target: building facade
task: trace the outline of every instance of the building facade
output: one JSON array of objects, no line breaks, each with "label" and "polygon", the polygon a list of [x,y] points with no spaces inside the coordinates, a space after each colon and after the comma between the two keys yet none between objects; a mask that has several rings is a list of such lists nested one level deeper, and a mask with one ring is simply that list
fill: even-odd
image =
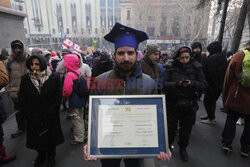
[{"label": "building facade", "polygon": [[110,29],[116,22],[120,22],[121,17],[120,14],[120,5],[119,0],[50,0],[11,0],[13,9],[22,11],[28,15],[24,22],[26,42],[29,47],[36,47],[56,49],[60,49],[63,41],[62,37],[63,37],[65,33],[68,38],[81,45],[83,49],[88,46],[92,46],[94,41],[96,39],[98,48],[106,48],[108,44],[104,42],[103,37]]},{"label": "building facade", "polygon": [[207,31],[209,15],[210,7],[206,7],[205,9],[196,9],[196,5],[198,4],[198,0],[191,0],[189,1],[183,0],[125,0],[120,0],[121,6],[121,22],[126,25],[146,31],[150,38],[149,42],[155,42],[161,45],[161,49],[175,49],[181,45],[188,45],[195,41],[201,41],[206,46],[207,35]]}]

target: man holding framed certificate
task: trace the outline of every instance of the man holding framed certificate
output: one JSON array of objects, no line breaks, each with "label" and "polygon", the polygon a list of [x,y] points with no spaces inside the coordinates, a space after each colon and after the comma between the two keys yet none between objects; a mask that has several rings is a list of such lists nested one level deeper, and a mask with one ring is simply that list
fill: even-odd
[{"label": "man holding framed certificate", "polygon": [[[159,136],[153,134],[158,134],[159,126],[158,124],[154,124],[159,115],[156,111],[161,111],[164,105],[159,106],[152,101],[156,100],[151,96],[152,100],[145,98],[145,102],[135,96],[131,100],[131,97],[123,99],[122,96],[114,97],[116,96],[99,96],[102,95],[149,95],[156,94],[157,85],[155,83],[148,75],[142,73],[141,65],[137,61],[137,52],[138,44],[149,38],[145,32],[133,29],[120,24],[116,23],[111,32],[104,37],[106,40],[115,44],[115,52],[113,56],[116,64],[114,70],[109,71],[99,76],[93,81],[90,83],[91,95],[100,95],[98,96],[93,96],[89,99],[97,105],[90,104],[90,110],[98,114],[98,118],[106,121],[100,121],[92,122],[90,128],[100,127],[101,131],[96,132],[98,137],[104,136],[103,140],[98,140],[97,142],[93,142],[89,131],[89,139],[90,149],[87,154],[87,144],[84,148],[84,160],[97,160],[91,157],[102,157],[97,155],[88,157],[91,150],[98,148],[103,149],[106,155],[112,154],[109,149],[105,150],[105,148],[119,148],[118,154],[122,152],[125,147],[135,148],[137,149],[124,150],[129,155],[124,160],[125,166],[141,167],[142,161],[140,153],[144,155],[142,152],[146,151],[152,148],[158,148],[161,142]],[[105,159],[101,159],[102,167],[119,167],[121,159],[122,155],[116,156],[104,156]],[[166,145],[164,151],[163,153],[162,149],[158,149],[157,155],[159,160],[170,160],[171,156],[171,153]],[[163,127],[165,133],[163,142],[166,144],[166,129]],[[141,135],[149,135],[146,137],[138,137],[139,133],[144,133]],[[124,139],[124,137],[131,138],[135,139],[130,141]],[[137,135],[132,135],[133,130]],[[164,120],[163,115],[161,115],[162,120]],[[131,127],[136,127],[136,129],[131,129]],[[116,151],[116,149],[111,149],[111,151]],[[132,156],[134,153],[139,155]],[[119,138],[119,140],[115,140],[114,138]],[[92,145],[91,143],[96,143],[96,145]],[[96,101],[92,100],[96,97]],[[142,147],[142,149],[138,149],[136,148]],[[140,119],[143,117],[147,119]],[[127,129],[128,134],[125,133]],[[90,123],[93,120],[89,120]],[[90,119],[92,118],[90,114]]]}]

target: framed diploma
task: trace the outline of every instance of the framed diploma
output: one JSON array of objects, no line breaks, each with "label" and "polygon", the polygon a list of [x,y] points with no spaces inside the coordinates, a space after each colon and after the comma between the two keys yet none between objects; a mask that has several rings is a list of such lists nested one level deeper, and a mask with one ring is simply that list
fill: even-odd
[{"label": "framed diploma", "polygon": [[167,123],[166,114],[165,95],[124,95],[120,96],[90,96],[89,111],[88,151],[88,157],[105,158],[120,158],[153,157],[157,156],[161,152],[168,152],[168,144]]}]

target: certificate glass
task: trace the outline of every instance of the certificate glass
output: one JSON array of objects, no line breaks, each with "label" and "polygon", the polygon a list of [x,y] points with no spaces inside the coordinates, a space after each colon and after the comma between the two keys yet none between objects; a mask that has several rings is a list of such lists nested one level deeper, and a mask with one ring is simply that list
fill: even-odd
[{"label": "certificate glass", "polygon": [[128,95],[124,96],[90,96],[89,114],[88,149],[88,157],[107,158],[115,158],[130,157],[134,158],[139,157],[155,157],[161,152],[167,152],[168,148],[167,128],[165,99],[165,95]]}]

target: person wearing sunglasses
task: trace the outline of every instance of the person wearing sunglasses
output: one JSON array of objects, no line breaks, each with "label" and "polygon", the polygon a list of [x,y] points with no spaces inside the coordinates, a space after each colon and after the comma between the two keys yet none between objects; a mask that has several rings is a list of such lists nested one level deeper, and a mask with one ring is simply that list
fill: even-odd
[{"label": "person wearing sunglasses", "polygon": [[166,95],[167,117],[168,126],[169,142],[170,149],[172,145],[174,141],[179,123],[179,140],[178,144],[180,148],[179,150],[180,156],[183,161],[188,161],[188,155],[186,149],[189,143],[189,140],[193,124],[194,124],[198,105],[197,102],[197,92],[205,89],[207,85],[204,75],[202,71],[202,66],[190,56],[191,54],[191,48],[184,46],[179,48],[173,61],[168,63],[165,68],[163,75],[164,84],[163,87],[163,91]]}]

